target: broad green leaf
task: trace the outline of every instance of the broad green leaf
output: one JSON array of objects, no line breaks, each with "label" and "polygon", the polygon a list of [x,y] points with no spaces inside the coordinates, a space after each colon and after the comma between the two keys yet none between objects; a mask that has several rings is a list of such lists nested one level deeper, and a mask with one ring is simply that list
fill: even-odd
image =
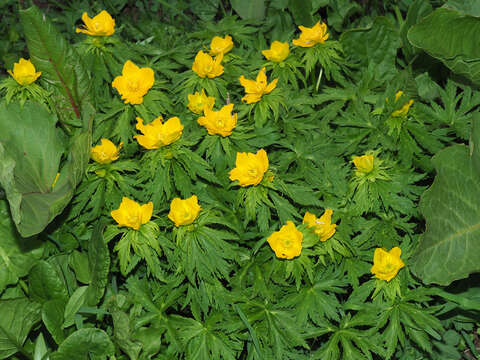
[{"label": "broad green leaf", "polygon": [[30,249],[31,246],[35,245],[34,239],[22,239],[18,234],[15,228],[15,225],[11,219],[8,209],[8,203],[4,200],[0,200],[0,293],[4,290],[6,286],[17,283],[18,279],[28,274],[31,267],[40,256],[42,248]]},{"label": "broad green leaf", "polygon": [[64,320],[64,314],[66,302],[65,300],[58,299],[55,299],[44,302],[42,308],[42,320],[50,334],[57,344],[59,344],[63,342],[65,338],[65,334],[62,327]]},{"label": "broad green leaf", "polygon": [[35,341],[34,360],[43,360],[46,355],[47,355],[48,351],[48,347],[47,347],[43,336],[41,332]]},{"label": "broad green leaf", "polygon": [[85,328],[76,331],[61,343],[57,351],[51,355],[51,360],[82,360],[90,358],[95,359],[104,359],[114,354],[114,347],[108,335],[103,330],[92,328]]},{"label": "broad green leaf", "polygon": [[408,32],[408,39],[413,45],[422,49],[432,56],[440,60],[453,71],[468,78],[478,85],[480,82],[480,49],[477,45],[477,35],[480,30],[480,18],[474,17],[469,15],[465,15],[457,11],[443,8],[439,8],[425,18],[419,23],[411,28]]},{"label": "broad green leaf", "polygon": [[[114,327],[114,337],[115,341],[122,350],[132,359],[137,359],[139,354],[142,349],[142,345],[137,341],[132,341],[132,325],[129,316],[123,311],[116,310],[112,312],[112,316]],[[159,333],[157,336],[160,337]]]},{"label": "broad green leaf", "polygon": [[199,2],[199,6],[193,6],[190,8],[193,13],[198,16],[201,20],[206,21],[212,21],[217,13],[219,5],[219,0],[207,0],[200,3]]},{"label": "broad green leaf", "polygon": [[289,0],[288,4],[288,8],[292,13],[296,24],[305,26],[310,27],[314,25],[313,19],[311,13],[312,7],[311,2],[307,1],[299,0]]},{"label": "broad green leaf", "polygon": [[430,2],[422,0],[416,0],[409,6],[405,21],[402,25],[400,31],[402,42],[402,51],[407,58],[408,59],[412,59],[420,50],[414,48],[409,42],[407,38],[407,34],[409,29],[418,22],[423,17],[427,15],[433,11],[433,9]]},{"label": "broad green leaf", "polygon": [[90,272],[93,275],[87,293],[87,305],[94,306],[99,302],[103,295],[105,287],[107,283],[110,265],[110,260],[109,251],[103,236],[103,231],[104,225],[98,224],[94,229],[89,242],[88,251],[88,261]]},{"label": "broad green leaf", "polygon": [[340,41],[347,56],[347,60],[353,61],[362,66],[367,66],[372,68],[376,79],[381,80],[389,80],[396,74],[395,63],[397,54],[397,50],[401,44],[400,34],[392,21],[385,17],[377,17],[371,26],[364,28],[351,29],[344,32],[340,37]]},{"label": "broad green leaf", "polygon": [[89,268],[88,255],[87,253],[74,250],[70,255],[70,261],[69,263],[75,274],[78,281],[84,284],[88,284],[91,282],[92,276]]},{"label": "broad green leaf", "polygon": [[74,324],[74,317],[80,308],[85,303],[86,293],[88,286],[83,286],[78,288],[77,288],[68,301],[65,307],[63,328],[66,328]]},{"label": "broad green leaf", "polygon": [[265,11],[266,9],[264,0],[231,0],[230,2],[233,9],[239,14],[242,19],[249,19],[260,20],[264,19],[265,15]]},{"label": "broad green leaf", "polygon": [[91,88],[92,83],[81,61],[81,57],[76,52],[57,31],[50,21],[35,5],[28,9],[20,11],[20,20],[23,26],[25,36],[31,59],[38,71],[42,71],[42,78],[55,87],[61,94],[62,98],[53,98],[60,116],[70,121],[75,121],[75,125],[88,129],[95,112],[93,104]]},{"label": "broad green leaf", "polygon": [[58,299],[66,301],[68,297],[68,293],[64,283],[53,266],[49,263],[45,261],[39,261],[31,270],[29,276],[30,293],[31,297],[37,301],[42,303],[49,300]]},{"label": "broad green leaf", "polygon": [[478,116],[474,121],[474,130],[472,136],[471,150],[463,145],[455,145],[441,151],[432,158],[437,174],[433,184],[423,195],[420,202],[420,209],[426,220],[426,230],[412,259],[410,265],[415,274],[426,283],[436,283],[442,285],[447,285],[456,280],[467,277],[471,273],[480,271],[480,264],[477,257],[480,252],[480,205],[477,200],[480,196],[480,125]]},{"label": "broad green leaf", "polygon": [[448,0],[446,4],[445,3],[445,7],[455,9],[461,12],[472,16],[479,17],[480,17],[480,2],[477,0]]},{"label": "broad green leaf", "polygon": [[15,299],[0,300],[0,359],[10,358],[10,356],[20,351],[25,354],[26,351],[24,350],[23,345],[33,325],[35,325],[40,319],[39,305],[31,302],[25,298],[19,298]]},{"label": "broad green leaf", "polygon": [[[83,175],[83,170],[88,160],[90,139],[89,131],[83,132],[71,139],[72,144],[67,154],[67,159],[64,166],[60,170],[60,160],[65,151],[66,139],[62,131],[55,127],[56,119],[54,115],[49,113],[44,107],[36,103],[28,102],[22,107],[17,103],[0,104],[0,184],[5,190],[10,206],[12,216],[19,232],[24,237],[29,237],[42,231],[65,207],[72,197],[76,186]],[[58,172],[58,180],[53,187]]]}]

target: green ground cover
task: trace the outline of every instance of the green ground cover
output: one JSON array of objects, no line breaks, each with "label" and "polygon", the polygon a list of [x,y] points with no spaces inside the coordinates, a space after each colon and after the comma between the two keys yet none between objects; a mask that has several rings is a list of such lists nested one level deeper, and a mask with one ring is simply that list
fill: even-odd
[{"label": "green ground cover", "polygon": [[149,0],[5,1],[0,4],[0,97],[0,359],[273,359],[396,359],[479,359],[480,263],[480,93],[479,6],[477,1],[403,0],[395,1],[301,0]]}]

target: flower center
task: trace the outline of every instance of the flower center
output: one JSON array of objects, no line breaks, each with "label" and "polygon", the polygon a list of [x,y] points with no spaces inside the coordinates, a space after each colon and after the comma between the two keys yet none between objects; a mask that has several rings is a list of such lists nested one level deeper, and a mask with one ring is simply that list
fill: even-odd
[{"label": "flower center", "polygon": [[129,80],[127,85],[128,89],[132,92],[135,92],[139,90],[139,82],[136,80]]},{"label": "flower center", "polygon": [[248,170],[248,174],[252,177],[256,177],[258,173],[257,169],[255,168],[251,168]]},{"label": "flower center", "polygon": [[384,267],[385,272],[390,272],[395,269],[395,267],[393,263],[388,262],[388,263],[385,264],[385,269]]},{"label": "flower center", "polygon": [[188,211],[184,211],[183,214],[183,219],[187,220],[188,219],[190,218],[190,213]]},{"label": "flower center", "polygon": [[102,30],[102,24],[99,22],[95,22],[93,28],[94,26],[94,30],[97,32],[101,30]]},{"label": "flower center", "polygon": [[133,225],[137,224],[139,222],[139,218],[138,214],[130,214],[128,217],[128,222]]},{"label": "flower center", "polygon": [[219,128],[223,128],[224,124],[224,122],[222,118],[218,118],[220,119],[217,119],[217,125]]},{"label": "flower center", "polygon": [[213,68],[213,64],[212,63],[208,63],[210,64],[205,65],[205,72],[208,73],[212,72]]},{"label": "flower center", "polygon": [[290,239],[283,239],[283,244],[285,248],[287,248],[291,247],[292,243]]}]

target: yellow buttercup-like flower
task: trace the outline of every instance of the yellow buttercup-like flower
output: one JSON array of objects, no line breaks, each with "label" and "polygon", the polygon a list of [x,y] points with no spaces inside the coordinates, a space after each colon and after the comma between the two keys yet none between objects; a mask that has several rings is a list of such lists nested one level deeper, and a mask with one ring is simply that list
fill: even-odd
[{"label": "yellow buttercup-like flower", "polygon": [[128,103],[136,105],[143,103],[143,98],[152,87],[154,84],[154,73],[152,69],[147,67],[143,68],[140,68],[128,59],[123,66],[122,75],[117,77],[113,80],[112,85],[120,94],[125,103]]},{"label": "yellow buttercup-like flower", "polygon": [[317,219],[315,215],[307,211],[304,216],[303,224],[307,224],[308,228],[313,228],[315,233],[320,237],[320,241],[324,242],[334,235],[333,234],[336,232],[336,224],[331,224],[331,217],[334,212],[330,209],[326,209],[324,213],[321,217]]},{"label": "yellow buttercup-like flower", "polygon": [[259,101],[263,94],[267,94],[274,90],[276,86],[278,79],[273,80],[270,84],[267,84],[267,78],[265,72],[265,66],[259,72],[257,76],[256,81],[246,79],[243,75],[239,78],[241,84],[245,89],[246,95],[241,99],[248,104],[254,103]]},{"label": "yellow buttercup-like flower", "polygon": [[118,159],[119,157],[119,152],[123,145],[122,141],[117,148],[110,140],[103,138],[101,140],[101,144],[91,148],[90,157],[96,162],[100,164],[108,164]]},{"label": "yellow buttercup-like flower", "polygon": [[324,43],[328,39],[329,35],[327,32],[327,27],[325,23],[321,23],[318,21],[312,28],[308,28],[303,26],[299,26],[299,28],[302,32],[298,39],[292,40],[292,43],[297,46],[304,47],[312,47],[319,43]]},{"label": "yellow buttercup-like flower", "polygon": [[56,176],[51,186],[52,190],[53,190],[60,176],[60,175],[59,171],[56,175]]},{"label": "yellow buttercup-like flower", "polygon": [[232,114],[234,104],[229,104],[222,107],[222,109],[218,111],[214,111],[210,109],[205,108],[203,117],[198,118],[197,122],[201,125],[205,127],[210,135],[218,134],[224,137],[231,135],[234,128],[236,127],[238,114]]},{"label": "yellow buttercup-like flower", "polygon": [[365,155],[361,156],[356,156],[353,158],[353,162],[357,170],[357,172],[361,173],[366,174],[372,171],[374,167],[374,156],[372,155]]},{"label": "yellow buttercup-like flower", "polygon": [[274,41],[271,45],[270,49],[264,50],[263,49],[262,54],[269,60],[275,62],[281,62],[287,58],[290,52],[288,42],[284,42],[284,43],[278,41]]},{"label": "yellow buttercup-like flower", "polygon": [[210,78],[214,78],[223,74],[224,68],[221,64],[223,57],[223,53],[221,53],[213,59],[210,55],[200,50],[196,56],[193,64],[192,69],[199,77],[203,78],[207,77]]},{"label": "yellow buttercup-like flower", "polygon": [[41,72],[37,72],[34,66],[30,60],[25,60],[24,58],[20,58],[19,62],[14,64],[13,69],[13,73],[10,69],[8,72],[17,82],[19,84],[23,86],[25,85],[29,85],[36,81],[41,74]]},{"label": "yellow buttercup-like flower", "polygon": [[201,92],[202,93],[196,92],[193,94],[188,94],[188,98],[189,102],[187,106],[193,113],[198,114],[202,114],[205,108],[212,109],[213,107],[215,102],[215,98],[213,97],[209,97],[205,94],[205,90],[203,88]]},{"label": "yellow buttercup-like flower", "polygon": [[389,251],[386,251],[386,249],[380,248],[375,249],[374,256],[374,263],[371,269],[371,273],[375,275],[378,279],[387,281],[388,282],[394,278],[397,274],[399,270],[405,266],[404,262],[400,258],[401,254],[401,250],[399,247],[395,247]]},{"label": "yellow buttercup-like flower", "polygon": [[[403,117],[407,115],[409,110],[413,103],[413,100],[411,99],[406,103],[398,110],[393,111],[392,115],[390,116],[395,117]],[[403,90],[402,92],[401,90],[397,92],[395,96],[395,103],[403,94]]]},{"label": "yellow buttercup-like flower", "polygon": [[147,149],[157,149],[161,147],[169,145],[180,138],[182,134],[184,126],[181,123],[179,117],[172,117],[164,123],[162,121],[164,117],[160,116],[148,124],[144,125],[143,121],[140,117],[136,117],[137,121],[136,128],[144,134],[134,136],[140,145]]},{"label": "yellow buttercup-like flower", "polygon": [[237,153],[236,160],[236,167],[230,171],[230,179],[233,181],[238,180],[240,186],[245,187],[251,185],[258,185],[261,181],[265,173],[268,169],[269,163],[265,150],[261,149],[255,154],[251,153]]},{"label": "yellow buttercup-like flower", "polygon": [[276,257],[286,259],[293,259],[301,254],[302,246],[303,235],[296,227],[292,221],[287,221],[285,226],[284,224],[279,231],[275,232],[266,239],[272,249],[275,253]]},{"label": "yellow buttercup-like flower", "polygon": [[222,38],[218,36],[215,36],[212,40],[210,46],[210,55],[216,56],[221,54],[225,55],[227,53],[233,48],[233,44],[232,37],[226,34],[225,38]]},{"label": "yellow buttercup-like flower", "polygon": [[201,208],[198,204],[198,199],[196,195],[194,195],[189,198],[184,200],[178,198],[174,198],[170,205],[170,211],[167,217],[173,222],[174,222],[176,227],[192,224],[197,217],[201,209]]},{"label": "yellow buttercup-like flower", "polygon": [[89,18],[88,14],[85,11],[82,15],[82,19],[85,25],[83,29],[81,28],[76,28],[76,33],[83,33],[92,36],[110,36],[114,34],[115,30],[115,21],[107,11],[103,10],[99,14],[92,18]]},{"label": "yellow buttercup-like flower", "polygon": [[153,204],[152,202],[142,205],[126,197],[123,197],[119,208],[115,210],[111,211],[111,215],[116,222],[117,222],[119,227],[129,227],[138,230],[140,226],[150,221],[153,211]]}]

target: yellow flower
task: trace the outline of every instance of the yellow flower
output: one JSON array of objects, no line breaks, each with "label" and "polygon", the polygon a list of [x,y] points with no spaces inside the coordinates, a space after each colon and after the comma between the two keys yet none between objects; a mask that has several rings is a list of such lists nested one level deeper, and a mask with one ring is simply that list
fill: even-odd
[{"label": "yellow flower", "polygon": [[270,49],[264,50],[263,49],[262,54],[269,60],[275,62],[281,62],[287,58],[290,52],[288,42],[283,43],[278,41],[274,41],[271,45]]},{"label": "yellow flower", "polygon": [[91,148],[90,157],[96,162],[100,164],[108,164],[118,159],[119,157],[119,152],[123,145],[122,141],[117,148],[110,140],[103,138],[101,140],[101,144]]},{"label": "yellow flower", "polygon": [[173,222],[174,222],[176,227],[184,225],[188,225],[192,223],[197,217],[201,209],[201,208],[198,204],[198,199],[196,195],[194,195],[189,198],[184,200],[178,198],[174,198],[170,205],[170,211],[167,217]]},{"label": "yellow flower", "polygon": [[234,128],[236,127],[238,114],[232,114],[234,104],[229,104],[222,107],[222,109],[218,111],[214,111],[205,107],[204,114],[205,116],[198,118],[197,122],[201,125],[205,127],[210,135],[218,134],[224,137],[231,135]]},{"label": "yellow flower", "polygon": [[213,59],[210,55],[200,50],[196,56],[193,64],[192,69],[196,74],[202,78],[208,77],[209,78],[214,78],[223,74],[224,68],[221,64],[223,57],[223,53],[221,53]]},{"label": "yellow flower", "polygon": [[146,204],[142,205],[126,197],[123,197],[119,208],[115,210],[111,211],[111,215],[116,222],[117,222],[119,227],[123,226],[132,228],[138,230],[140,226],[150,221],[153,211],[153,204],[151,201]]},{"label": "yellow flower", "polygon": [[224,54],[223,55],[227,53],[233,48],[233,44],[232,37],[228,35],[226,35],[224,39],[218,36],[215,36],[212,40],[210,46],[210,55],[216,56],[222,54]]},{"label": "yellow flower", "polygon": [[16,80],[18,84],[23,85],[29,85],[33,83],[41,74],[41,72],[37,72],[34,66],[30,60],[25,60],[24,58],[20,58],[19,62],[14,64],[13,68],[13,72],[10,70],[7,72]]},{"label": "yellow flower", "polygon": [[83,33],[92,36],[110,36],[114,34],[115,21],[107,11],[103,10],[99,14],[92,18],[89,18],[88,14],[85,11],[82,15],[82,19],[85,25],[83,29],[81,28],[76,28],[76,33]]},{"label": "yellow flower", "polygon": [[56,176],[51,186],[52,190],[53,190],[60,176],[60,175],[59,171],[56,175]]},{"label": "yellow flower", "polygon": [[329,35],[327,32],[327,27],[325,23],[321,23],[318,21],[312,28],[308,28],[303,26],[299,26],[299,28],[302,32],[299,38],[292,40],[292,43],[297,46],[304,47],[312,47],[319,43],[324,43],[328,39]]},{"label": "yellow flower", "polygon": [[374,156],[372,155],[365,155],[361,156],[356,156],[353,158],[353,162],[357,170],[357,172],[365,174],[370,172],[373,170],[374,166]]},{"label": "yellow flower", "polygon": [[204,110],[205,108],[212,109],[214,105],[215,101],[215,97],[209,97],[205,94],[205,90],[203,88],[201,92],[202,93],[196,92],[193,94],[188,94],[188,98],[189,102],[187,106],[193,113],[197,114],[201,114]]},{"label": "yellow flower", "polygon": [[264,149],[260,149],[256,154],[250,153],[237,153],[236,160],[236,167],[230,171],[230,179],[233,181],[238,180],[240,186],[245,187],[251,185],[258,185],[261,181],[265,173],[268,169],[269,164],[267,155]]},{"label": "yellow flower", "polygon": [[270,84],[267,84],[267,80],[265,72],[265,66],[259,72],[257,76],[256,81],[246,79],[243,75],[239,78],[241,84],[245,89],[246,95],[241,99],[248,104],[254,103],[259,101],[263,94],[267,94],[274,90],[276,86],[278,79],[273,80]]},{"label": "yellow flower", "polygon": [[266,239],[272,249],[275,253],[276,257],[286,259],[293,259],[301,254],[302,246],[303,235],[296,227],[292,221],[287,221],[285,225],[281,227],[280,231],[275,232]]},{"label": "yellow flower", "polygon": [[399,270],[405,266],[404,262],[400,258],[401,254],[401,250],[399,247],[395,247],[388,252],[387,253],[386,249],[380,248],[375,249],[374,256],[374,263],[371,269],[371,273],[375,275],[378,279],[382,280],[386,280],[388,282],[396,276]]},{"label": "yellow flower", "polygon": [[315,233],[320,237],[320,241],[324,242],[328,239],[333,236],[336,231],[336,224],[331,224],[331,218],[333,211],[330,209],[326,209],[324,213],[321,217],[317,219],[315,215],[307,211],[304,216],[303,224],[307,224],[308,227],[313,228]]},{"label": "yellow flower", "polygon": [[161,147],[169,145],[180,138],[182,134],[184,126],[181,123],[179,117],[173,117],[169,119],[164,123],[162,123],[163,117],[159,116],[149,124],[143,125],[143,119],[136,117],[137,121],[136,128],[144,134],[134,136],[140,145],[147,149],[157,149]]},{"label": "yellow flower", "polygon": [[[413,101],[411,98],[407,103],[402,106],[399,110],[395,110],[392,114],[391,116],[394,117],[403,117],[407,115],[409,110],[413,103]],[[397,92],[395,96],[395,103],[403,94],[403,90],[402,92],[401,90]]]},{"label": "yellow flower", "polygon": [[135,105],[142,104],[143,98],[152,87],[154,83],[154,73],[152,69],[147,67],[141,69],[128,59],[123,66],[122,75],[117,77],[113,80],[112,85],[120,94],[125,104],[130,103]]}]

